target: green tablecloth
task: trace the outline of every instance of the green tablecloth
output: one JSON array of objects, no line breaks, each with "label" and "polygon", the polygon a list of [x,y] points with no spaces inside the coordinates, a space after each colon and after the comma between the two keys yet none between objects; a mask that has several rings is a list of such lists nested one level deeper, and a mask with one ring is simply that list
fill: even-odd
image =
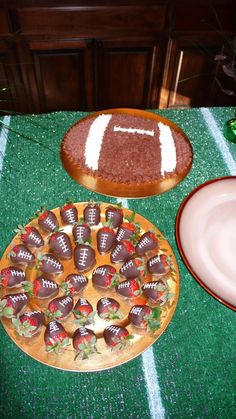
[{"label": "green tablecloth", "polygon": [[[176,122],[185,131],[193,146],[194,158],[193,167],[187,178],[174,189],[160,196],[128,201],[129,207],[146,217],[159,228],[169,241],[176,255],[181,275],[181,291],[178,305],[173,319],[160,339],[142,355],[128,363],[110,370],[94,373],[70,373],[45,366],[27,356],[9,338],[0,325],[0,363],[1,385],[0,418],[7,418],[89,418],[93,419],[126,418],[231,418],[236,417],[236,342],[235,313],[218,302],[207,294],[189,273],[179,255],[175,240],[175,217],[180,204],[185,196],[197,185],[209,179],[236,173],[236,145],[225,142],[222,135],[224,122],[234,116],[235,108],[213,108],[207,109],[165,110],[156,112]],[[17,224],[23,224],[44,204],[48,209],[60,206],[69,198],[76,202],[92,199],[107,202],[117,202],[115,198],[105,197],[88,191],[74,182],[63,169],[60,161],[59,148],[62,137],[69,126],[86,114],[79,112],[59,112],[44,115],[14,116],[4,119],[5,123],[11,123],[6,142],[6,132],[2,132],[0,146],[0,196],[0,248],[1,254],[12,238]]]}]

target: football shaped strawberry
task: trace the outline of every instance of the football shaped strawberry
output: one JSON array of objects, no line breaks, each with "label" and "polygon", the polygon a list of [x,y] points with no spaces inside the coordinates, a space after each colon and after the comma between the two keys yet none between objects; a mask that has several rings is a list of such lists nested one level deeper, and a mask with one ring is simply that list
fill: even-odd
[{"label": "football shaped strawberry", "polygon": [[19,293],[17,294],[6,294],[0,301],[0,316],[11,318],[17,315],[18,314],[25,308],[29,301],[29,296],[25,293]]},{"label": "football shaped strawberry", "polygon": [[143,285],[142,289],[143,293],[147,298],[161,306],[167,302],[173,297],[173,293],[170,292],[170,287],[169,289],[168,281],[158,280],[159,281],[148,282]]},{"label": "football shaped strawberry", "polygon": [[93,267],[96,262],[96,254],[94,249],[88,244],[78,244],[75,246],[74,253],[74,261],[75,265],[79,272],[83,272],[87,271]]},{"label": "football shaped strawberry", "polygon": [[91,330],[87,328],[83,327],[80,327],[74,332],[73,337],[73,346],[76,352],[77,353],[75,359],[80,356],[82,359],[86,359],[92,354],[97,353],[96,342],[97,344],[97,339],[95,333]]},{"label": "football shaped strawberry", "polygon": [[92,274],[92,279],[93,285],[104,288],[112,288],[117,284],[119,283],[119,278],[120,278],[119,274],[117,274],[116,270],[113,266],[109,265],[101,265],[94,270]]},{"label": "football shaped strawberry", "polygon": [[146,266],[144,260],[141,258],[135,257],[137,258],[130,259],[125,262],[120,269],[120,274],[126,277],[126,278],[143,277],[146,272]]},{"label": "football shaped strawberry", "polygon": [[107,297],[102,297],[97,303],[97,312],[99,316],[100,317],[105,320],[117,319],[121,319],[123,317],[122,314],[119,309],[120,309],[120,305],[115,299]]},{"label": "football shaped strawberry", "polygon": [[44,319],[44,315],[41,311],[37,310],[33,311],[30,311],[26,312],[18,317],[12,318],[12,322],[18,334],[21,336],[29,338],[38,333],[40,329],[43,324]]},{"label": "football shaped strawberry", "polygon": [[116,239],[119,243],[122,240],[134,240],[137,238],[138,232],[137,228],[135,224],[130,222],[123,222],[120,226],[117,232]]},{"label": "football shaped strawberry", "polygon": [[59,260],[53,255],[50,253],[46,253],[38,257],[38,261],[36,265],[36,268],[47,274],[59,274],[63,272],[64,270],[63,266]]},{"label": "football shaped strawberry", "polygon": [[85,207],[83,213],[84,221],[88,223],[91,226],[98,225],[100,222],[100,205],[92,202]]},{"label": "football shaped strawberry", "polygon": [[44,230],[51,233],[52,232],[59,228],[59,224],[55,214],[51,211],[49,211],[45,210],[39,214],[38,221],[39,226]]},{"label": "football shaped strawberry", "polygon": [[132,243],[128,240],[123,240],[119,242],[118,242],[114,248],[111,253],[111,262],[114,263],[120,263],[125,262],[129,259],[131,258],[135,251],[135,249]]},{"label": "football shaped strawberry", "polygon": [[38,230],[34,227],[30,226],[26,226],[24,227],[20,225],[17,226],[19,227],[15,230],[20,236],[21,241],[28,246],[36,247],[38,248],[44,245],[44,241],[41,235]]},{"label": "football shaped strawberry", "polygon": [[128,279],[123,281],[116,286],[116,292],[124,297],[129,298],[134,298],[138,296],[142,293],[141,286],[141,282],[139,278],[131,278],[133,279]]},{"label": "football shaped strawberry", "polygon": [[73,313],[76,319],[74,323],[79,325],[82,326],[90,324],[94,324],[94,317],[96,313],[93,309],[92,305],[84,298],[79,298],[73,310]]},{"label": "football shaped strawberry", "polygon": [[147,268],[150,273],[157,276],[161,276],[165,275],[169,273],[171,269],[171,262],[170,257],[165,254],[159,254],[161,255],[156,255],[150,258],[147,263]]},{"label": "football shaped strawberry", "polygon": [[45,313],[50,319],[63,320],[72,312],[73,306],[73,300],[71,296],[61,296],[63,297],[58,297],[51,300]]},{"label": "football shaped strawberry", "polygon": [[65,280],[61,283],[60,288],[65,295],[67,295],[72,294],[70,295],[76,294],[80,292],[86,287],[88,283],[88,278],[81,274],[72,273],[67,276]]},{"label": "football shaped strawberry", "polygon": [[160,328],[160,320],[159,320],[161,313],[161,309],[160,311],[159,307],[152,308],[146,305],[136,305],[131,308],[131,309],[129,313],[129,319],[131,323],[137,327],[142,328],[147,330],[148,332],[152,330],[155,331]]},{"label": "football shaped strawberry", "polygon": [[49,352],[54,352],[58,354],[62,353],[70,343],[69,338],[63,326],[57,321],[54,320],[49,322],[46,328],[44,335],[44,340],[46,347],[46,351]]},{"label": "football shaped strawberry", "polygon": [[80,222],[75,224],[72,229],[72,232],[74,239],[75,242],[83,243],[90,242],[91,234],[91,230],[90,226],[86,223],[82,221]]},{"label": "football shaped strawberry", "polygon": [[63,223],[66,224],[73,224],[77,222],[78,220],[78,211],[76,207],[73,203],[66,203],[60,210],[60,215]]},{"label": "football shaped strawberry", "polygon": [[33,253],[23,244],[20,244],[16,245],[10,250],[9,255],[10,258],[13,263],[20,264],[29,264],[35,261],[35,257]]},{"label": "football shaped strawberry", "polygon": [[158,248],[158,240],[156,234],[151,231],[147,231],[149,232],[145,232],[140,238],[135,248],[136,253],[139,255],[143,255],[149,251],[153,250]]},{"label": "football shaped strawberry", "polygon": [[98,230],[97,235],[97,247],[98,251],[100,254],[104,254],[110,251],[114,244],[116,240],[116,235],[114,231],[108,226],[104,226]]},{"label": "football shaped strawberry", "polygon": [[65,233],[61,231],[57,231],[57,232],[52,233],[49,240],[49,246],[51,250],[55,255],[61,259],[65,259],[65,260],[73,258],[72,257],[72,247],[71,242],[69,236]]},{"label": "football shaped strawberry", "polygon": [[0,284],[4,287],[10,288],[17,287],[21,286],[22,282],[26,280],[25,272],[21,269],[17,267],[13,266],[8,266],[10,267],[4,268],[1,270],[0,279]]},{"label": "football shaped strawberry", "polygon": [[39,276],[32,282],[34,283],[30,283],[32,286],[32,290],[33,296],[37,297],[38,298],[43,299],[55,297],[58,293],[59,292],[59,288],[58,284],[54,281],[43,276]]},{"label": "football shaped strawberry", "polygon": [[103,334],[106,343],[109,347],[114,348],[121,350],[125,348],[126,348],[130,341],[133,337],[126,328],[120,326],[114,325],[110,325],[105,328]]},{"label": "football shaped strawberry", "polygon": [[122,224],[123,220],[123,211],[119,206],[115,207],[115,206],[110,205],[106,208],[105,213],[105,217],[106,221],[108,221],[112,223],[113,228],[117,228],[118,227]]}]

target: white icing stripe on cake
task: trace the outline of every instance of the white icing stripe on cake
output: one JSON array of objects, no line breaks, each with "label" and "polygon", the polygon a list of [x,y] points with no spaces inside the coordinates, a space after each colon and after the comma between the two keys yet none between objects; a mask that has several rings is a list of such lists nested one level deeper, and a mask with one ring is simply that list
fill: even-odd
[{"label": "white icing stripe on cake", "polygon": [[161,175],[164,177],[165,173],[172,172],[175,170],[177,161],[176,158],[176,149],[174,140],[172,135],[171,128],[167,125],[166,125],[159,121],[158,125],[160,132],[160,136],[161,158]]},{"label": "white icing stripe on cake", "polygon": [[114,132],[119,131],[121,132],[125,132],[134,134],[138,134],[145,135],[154,136],[154,130],[147,130],[132,128],[123,128],[119,126],[114,126]]},{"label": "white icing stripe on cake", "polygon": [[112,116],[113,115],[107,114],[102,114],[95,119],[91,125],[86,142],[85,149],[85,164],[90,168],[94,170],[98,170],[98,164],[103,138],[107,127]]}]

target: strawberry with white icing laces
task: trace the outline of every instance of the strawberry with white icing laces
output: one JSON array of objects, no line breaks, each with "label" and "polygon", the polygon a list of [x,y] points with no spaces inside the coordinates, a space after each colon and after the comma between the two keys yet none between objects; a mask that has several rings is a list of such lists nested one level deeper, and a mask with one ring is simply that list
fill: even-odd
[{"label": "strawberry with white icing laces", "polygon": [[90,244],[78,244],[75,246],[74,253],[74,261],[75,265],[79,272],[85,272],[92,268],[95,265],[96,261],[96,255],[95,251],[91,246]]},{"label": "strawberry with white icing laces", "polygon": [[83,215],[85,222],[87,222],[90,226],[94,226],[99,224],[100,222],[101,214],[100,205],[97,203],[90,202],[84,209],[83,211]]},{"label": "strawberry with white icing laces", "polygon": [[25,293],[19,293],[17,294],[6,294],[0,301],[0,316],[6,317],[7,318],[11,318],[21,313],[23,309],[28,305],[29,299],[28,295]]},{"label": "strawberry with white icing laces", "polygon": [[1,271],[0,276],[0,285],[7,288],[20,287],[25,280],[26,279],[25,272],[21,269],[17,267],[13,266],[10,266],[5,268],[4,267]]},{"label": "strawberry with white icing laces", "polygon": [[75,242],[80,243],[84,243],[89,242],[90,244],[91,234],[91,229],[88,223],[86,223],[83,219],[81,220],[73,226],[72,232],[74,239]]},{"label": "strawberry with white icing laces", "polygon": [[150,299],[150,301],[154,302],[159,305],[161,306],[163,305],[172,299],[174,295],[171,291],[169,285],[169,280],[165,281],[160,279],[161,280],[150,282],[145,283],[142,287],[143,294],[144,294],[146,298]]},{"label": "strawberry with white icing laces", "polygon": [[22,285],[24,289],[31,297],[35,297],[41,299],[45,299],[54,297],[58,294],[59,290],[59,287],[57,283],[51,279],[49,279],[43,276],[38,276],[33,282],[27,281]]},{"label": "strawberry with white icing laces", "polygon": [[155,331],[159,329],[161,324],[160,319],[161,311],[159,307],[152,308],[146,305],[136,305],[131,308],[131,309],[129,313],[129,319],[131,323],[135,326],[139,328],[145,329],[149,332],[150,330]]},{"label": "strawberry with white icing laces", "polygon": [[140,256],[143,255],[148,252],[155,249],[156,251],[158,248],[158,239],[155,233],[151,231],[147,231],[149,232],[145,232],[140,238],[135,248],[136,253]]},{"label": "strawberry with white icing laces", "polygon": [[18,225],[18,228],[14,230],[19,234],[19,235],[22,242],[28,246],[36,247],[38,248],[43,246],[44,245],[44,241],[40,233],[39,232],[35,227],[31,226],[26,226],[24,227],[20,225]]},{"label": "strawberry with white icing laces", "polygon": [[47,232],[51,232],[50,233],[58,229],[59,228],[59,224],[56,216],[52,211],[48,210],[44,210],[41,212],[37,213],[38,217],[38,223],[41,228]]},{"label": "strawberry with white icing laces", "polygon": [[54,320],[53,320],[48,323],[48,324],[45,330],[44,336],[44,340],[46,347],[46,352],[53,352],[57,354],[61,354],[70,344],[70,340],[65,329],[58,321]]},{"label": "strawberry with white icing laces", "polygon": [[125,328],[120,326],[114,325],[110,325],[105,328],[103,334],[106,344],[113,349],[123,350],[124,349],[129,345],[130,341],[134,336],[130,334],[128,330]]},{"label": "strawberry with white icing laces", "polygon": [[109,205],[105,210],[105,220],[111,222],[113,228],[117,228],[118,227],[122,224],[123,220],[123,211],[119,206],[115,207],[116,206]]},{"label": "strawberry with white icing laces", "polygon": [[53,255],[50,253],[46,253],[42,255],[38,255],[38,261],[35,268],[47,274],[61,274],[64,270],[64,268],[60,261]]},{"label": "strawberry with white icing laces", "polygon": [[132,243],[128,240],[123,240],[116,244],[116,245],[112,251],[111,254],[110,258],[112,263],[120,263],[125,262],[130,259],[133,254],[135,253],[135,249]]},{"label": "strawberry with white icing laces", "polygon": [[120,270],[120,274],[126,277],[126,278],[143,277],[146,273],[146,265],[143,259],[141,258],[135,257],[137,258],[132,258],[128,260],[121,266]]},{"label": "strawberry with white icing laces", "polygon": [[41,311],[37,310],[33,311],[29,311],[23,314],[14,318],[12,318],[12,323],[14,326],[16,330],[19,335],[24,337],[29,338],[38,333],[43,324],[44,320],[44,315]]},{"label": "strawberry with white icing laces", "polygon": [[66,295],[73,295],[82,292],[87,285],[88,283],[88,278],[82,274],[70,273],[60,285],[60,288],[62,292]]},{"label": "strawberry with white icing laces", "polygon": [[17,244],[19,245],[15,245],[10,251],[8,255],[12,262],[18,264],[29,264],[35,261],[35,257],[33,253],[29,250],[27,246],[23,244]]},{"label": "strawberry with white icing laces", "polygon": [[51,250],[58,258],[67,260],[72,258],[72,247],[71,242],[69,237],[66,233],[61,231],[58,231],[51,234],[49,239],[49,243],[48,243]]},{"label": "strawberry with white icing laces", "polygon": [[152,257],[148,260],[147,264],[147,268],[149,272],[153,275],[160,277],[165,275],[169,273],[172,269],[173,271],[171,257],[165,254],[160,254]]},{"label": "strawberry with white icing laces", "polygon": [[69,202],[64,205],[64,206],[60,208],[60,215],[63,223],[67,225],[68,224],[73,224],[77,222],[78,220],[78,211],[76,207],[73,203]]},{"label": "strawberry with white icing laces", "polygon": [[139,296],[142,292],[141,286],[141,282],[139,278],[132,278],[123,281],[116,286],[116,292],[126,298],[135,298]]},{"label": "strawberry with white icing laces", "polygon": [[74,324],[76,324],[80,326],[82,326],[90,324],[94,324],[94,317],[96,313],[92,306],[87,299],[83,298],[79,298],[73,309],[73,313],[75,317]]},{"label": "strawberry with white icing laces", "polygon": [[131,213],[133,214],[129,217],[126,217],[127,221],[122,222],[122,223],[119,227],[117,232],[116,239],[119,242],[123,240],[129,240],[135,243],[137,240],[140,230],[140,224],[134,222],[135,214],[136,213]]},{"label": "strawberry with white icing laces", "polygon": [[93,331],[89,329],[84,327],[80,327],[74,332],[73,337],[73,346],[76,352],[75,360],[79,357],[83,360],[88,358],[93,354],[98,352],[96,347],[97,339],[96,335]]},{"label": "strawberry with white icing laces", "polygon": [[112,288],[119,283],[120,276],[116,271],[116,270],[113,266],[109,265],[103,265],[99,266],[93,271],[92,276],[92,281],[93,285],[104,288]]},{"label": "strawberry with white icing laces", "polygon": [[97,235],[97,248],[100,254],[105,254],[109,252],[111,250],[114,245],[116,241],[116,235],[114,231],[111,227],[111,225],[108,221],[108,223],[105,223],[103,227],[98,230]]},{"label": "strawberry with white icing laces", "polygon": [[59,297],[55,298],[49,302],[47,310],[45,311],[46,317],[47,315],[50,319],[63,320],[72,312],[73,306],[73,298],[70,296],[61,296],[63,297]]},{"label": "strawberry with white icing laces", "polygon": [[105,320],[109,320],[113,319],[113,320],[117,319],[121,319],[123,316],[120,310],[120,304],[115,299],[107,297],[102,297],[97,303],[97,312],[99,316],[100,317]]}]

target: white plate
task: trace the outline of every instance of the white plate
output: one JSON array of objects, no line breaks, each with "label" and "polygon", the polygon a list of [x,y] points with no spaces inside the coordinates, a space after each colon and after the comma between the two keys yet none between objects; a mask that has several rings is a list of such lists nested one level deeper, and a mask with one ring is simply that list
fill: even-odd
[{"label": "white plate", "polygon": [[194,189],[184,200],[179,209],[176,222],[176,233],[177,243],[182,257],[189,270],[198,282],[213,296],[221,302],[232,309],[236,311],[236,176],[232,176],[210,180]]}]

